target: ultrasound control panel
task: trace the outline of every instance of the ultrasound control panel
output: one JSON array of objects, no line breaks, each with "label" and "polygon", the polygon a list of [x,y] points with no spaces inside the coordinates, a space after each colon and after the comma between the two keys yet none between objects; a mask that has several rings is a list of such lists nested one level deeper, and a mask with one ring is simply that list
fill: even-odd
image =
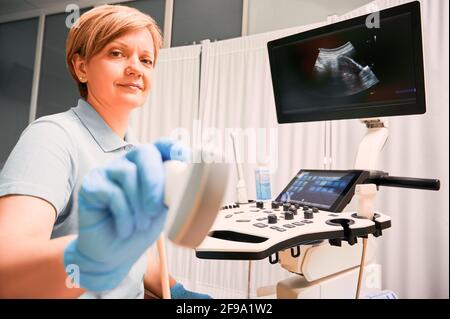
[{"label": "ultrasound control panel", "polygon": [[390,217],[377,212],[372,220],[357,216],[355,212],[341,212],[353,196],[356,184],[361,183],[368,177],[367,172],[357,170],[341,171],[301,170],[278,196],[274,201],[258,202],[251,202],[244,204],[233,203],[222,207],[209,234],[196,250],[197,258],[214,259],[256,260],[262,259],[282,250],[317,241],[328,240],[330,244],[339,246],[343,240],[352,245],[358,241],[357,237],[365,237],[371,234],[377,237],[382,235],[382,230],[391,227]]}]

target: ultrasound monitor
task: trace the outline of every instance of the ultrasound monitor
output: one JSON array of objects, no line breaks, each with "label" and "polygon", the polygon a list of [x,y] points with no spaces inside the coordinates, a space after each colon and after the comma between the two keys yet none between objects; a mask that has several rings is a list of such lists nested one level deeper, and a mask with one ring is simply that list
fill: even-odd
[{"label": "ultrasound monitor", "polygon": [[296,203],[312,207],[316,207],[321,210],[333,212],[341,212],[350,201],[354,194],[354,190],[356,185],[364,182],[369,176],[367,171],[359,170],[306,170],[302,169],[298,173],[278,196],[275,201],[282,203],[288,202],[291,203]]},{"label": "ultrasound monitor", "polygon": [[380,11],[378,23],[374,23],[376,16],[362,16],[268,42],[268,50],[278,123],[285,123],[405,115],[426,113],[420,10],[420,5],[418,1]]}]

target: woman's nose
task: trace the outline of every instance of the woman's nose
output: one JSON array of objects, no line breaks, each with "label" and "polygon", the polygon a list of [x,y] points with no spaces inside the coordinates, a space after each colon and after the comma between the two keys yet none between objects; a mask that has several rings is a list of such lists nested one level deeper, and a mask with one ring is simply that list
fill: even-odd
[{"label": "woman's nose", "polygon": [[138,76],[142,76],[143,72],[142,71],[139,58],[134,57],[130,57],[128,65],[125,70],[126,75],[131,76],[131,75]]}]

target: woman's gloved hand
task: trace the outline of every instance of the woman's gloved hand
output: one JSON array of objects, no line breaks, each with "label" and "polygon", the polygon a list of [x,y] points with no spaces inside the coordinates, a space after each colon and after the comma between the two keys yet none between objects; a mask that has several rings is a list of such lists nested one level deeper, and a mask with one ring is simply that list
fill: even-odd
[{"label": "woman's gloved hand", "polygon": [[64,263],[67,270],[67,265],[78,265],[80,273],[80,286],[91,291],[102,291],[114,288],[123,280],[137,260],[158,237],[164,225],[167,214],[167,208],[163,203],[165,182],[165,175],[163,160],[172,160],[171,153],[179,153],[170,151],[175,144],[179,150],[187,149],[181,144],[170,140],[163,140],[163,143],[147,144],[138,146],[122,157],[101,168],[96,169],[87,174],[80,188],[78,198],[79,220],[79,236],[66,247],[64,254]]},{"label": "woman's gloved hand", "polygon": [[173,299],[211,299],[213,298],[209,295],[195,292],[185,289],[185,288],[182,284],[178,283],[176,283],[170,290],[172,300]]},{"label": "woman's gloved hand", "polygon": [[160,151],[163,161],[170,160],[176,160],[186,162],[190,161],[191,152],[189,148],[185,144],[180,141],[178,141],[168,138],[159,138],[154,144],[158,149]]}]

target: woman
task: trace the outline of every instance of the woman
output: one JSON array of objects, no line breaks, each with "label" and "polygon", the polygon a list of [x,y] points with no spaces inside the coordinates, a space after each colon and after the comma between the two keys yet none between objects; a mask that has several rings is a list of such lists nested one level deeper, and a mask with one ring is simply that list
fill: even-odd
[{"label": "woman", "polygon": [[[155,241],[163,226],[167,210],[163,202],[164,176],[162,161],[170,159],[183,159],[183,147],[169,140],[160,140],[154,144],[135,147],[128,129],[130,112],[144,103],[151,88],[153,71],[162,41],[160,31],[153,19],[137,10],[130,7],[103,5],[84,13],[69,32],[66,44],[66,62],[72,76],[78,85],[81,97],[77,106],[66,112],[44,117],[35,121],[24,131],[2,170],[0,180],[0,297],[115,298],[143,298],[144,288],[161,297],[158,263],[152,260],[148,247]],[[171,291],[174,298],[205,298],[210,297],[185,290],[181,284],[170,278]]]}]

